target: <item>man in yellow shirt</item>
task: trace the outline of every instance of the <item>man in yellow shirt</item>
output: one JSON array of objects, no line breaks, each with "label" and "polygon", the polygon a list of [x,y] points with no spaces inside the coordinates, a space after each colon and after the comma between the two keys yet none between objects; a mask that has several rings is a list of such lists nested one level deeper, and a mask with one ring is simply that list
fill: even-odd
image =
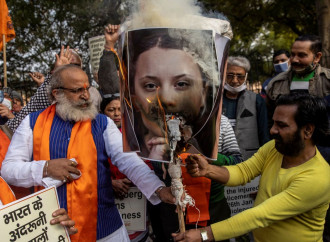
[{"label": "man in yellow shirt", "polygon": [[217,241],[235,237],[253,230],[254,241],[286,241],[290,242],[295,241],[305,242],[316,241],[322,241],[322,234],[324,227],[325,217],[330,201],[330,167],[320,154],[315,145],[323,139],[328,139],[329,127],[325,104],[321,99],[304,94],[283,95],[279,100],[273,116],[274,124],[270,132],[274,139],[266,144],[252,157],[246,161],[234,166],[219,167],[209,164],[205,158],[199,155],[191,155],[187,160],[187,170],[194,177],[204,176],[229,186],[235,186],[247,183],[255,177],[261,175],[258,194],[253,208],[244,211],[226,220],[211,225],[203,229],[191,230],[178,234],[173,234],[175,241]]}]

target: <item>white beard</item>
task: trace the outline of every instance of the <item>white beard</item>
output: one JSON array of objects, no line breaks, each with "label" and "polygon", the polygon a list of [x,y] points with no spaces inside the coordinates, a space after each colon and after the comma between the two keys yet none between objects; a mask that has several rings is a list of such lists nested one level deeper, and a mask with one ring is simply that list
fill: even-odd
[{"label": "white beard", "polygon": [[[63,92],[62,94],[58,95],[56,101],[56,113],[65,121],[74,121],[76,122],[95,119],[96,115],[98,114],[98,110],[97,107],[93,101],[89,100],[86,101],[70,102],[67,98]],[[89,105],[85,108],[78,107],[83,104],[87,104]]]}]

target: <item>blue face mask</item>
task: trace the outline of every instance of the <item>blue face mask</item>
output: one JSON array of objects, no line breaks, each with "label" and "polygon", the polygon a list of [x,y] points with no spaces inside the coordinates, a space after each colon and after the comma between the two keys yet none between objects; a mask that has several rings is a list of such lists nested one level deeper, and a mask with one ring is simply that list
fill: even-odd
[{"label": "blue face mask", "polygon": [[274,69],[277,74],[283,72],[287,71],[289,67],[288,61],[286,62],[281,63],[277,64],[274,64]]}]

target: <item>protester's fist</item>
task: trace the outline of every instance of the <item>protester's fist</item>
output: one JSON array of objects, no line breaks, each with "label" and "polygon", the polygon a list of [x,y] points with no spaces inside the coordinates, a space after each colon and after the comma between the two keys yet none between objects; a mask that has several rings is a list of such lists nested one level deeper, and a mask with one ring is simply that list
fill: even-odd
[{"label": "protester's fist", "polygon": [[185,161],[186,163],[187,172],[192,176],[195,177],[201,177],[206,175],[208,171],[209,165],[209,164],[205,157],[204,157],[200,155],[192,154],[193,155],[189,155]]},{"label": "protester's fist", "polygon": [[120,25],[114,25],[108,24],[105,28],[104,32],[105,38],[105,48],[106,50],[110,50],[114,48],[115,44],[117,41],[119,37],[119,31]]},{"label": "protester's fist", "polygon": [[166,203],[173,204],[175,204],[176,200],[174,196],[172,195],[171,191],[171,187],[165,187],[161,189],[157,194],[158,196],[161,200],[162,201]]}]

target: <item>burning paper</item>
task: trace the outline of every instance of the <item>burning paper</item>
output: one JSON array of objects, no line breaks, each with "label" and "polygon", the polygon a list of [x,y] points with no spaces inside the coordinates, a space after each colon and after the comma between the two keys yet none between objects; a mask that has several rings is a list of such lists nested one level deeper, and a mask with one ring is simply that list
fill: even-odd
[{"label": "burning paper", "polygon": [[[192,153],[200,153],[209,158],[216,159],[217,143],[217,136],[216,127],[220,114],[219,109],[222,87],[222,79],[224,66],[223,59],[226,54],[220,56],[220,65],[217,61],[215,38],[211,30],[198,30],[171,28],[149,28],[129,31],[121,36],[125,39],[121,55],[128,70],[125,80],[122,80],[122,89],[123,125],[124,151],[136,151],[144,159],[167,162],[173,161],[173,149],[178,155],[184,151]],[[222,37],[221,45],[227,52],[229,39]],[[177,127],[170,132],[169,126],[178,122]]]}]

